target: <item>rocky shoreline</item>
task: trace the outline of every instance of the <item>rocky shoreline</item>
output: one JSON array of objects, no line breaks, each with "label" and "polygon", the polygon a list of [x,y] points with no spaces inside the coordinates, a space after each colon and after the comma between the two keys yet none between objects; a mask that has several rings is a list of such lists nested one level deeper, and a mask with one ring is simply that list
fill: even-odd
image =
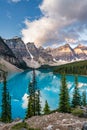
[{"label": "rocky shoreline", "polygon": [[[73,114],[69,114],[54,112],[56,113],[48,114],[50,115],[37,116],[30,118],[24,121],[32,128],[39,128],[41,130],[82,130],[82,128],[85,122],[86,124],[87,122],[87,118],[80,118],[76,116],[71,115]],[[13,121],[13,122],[8,124],[4,124],[0,123],[0,130],[11,130],[11,127],[18,123],[22,122],[22,120],[18,120],[20,121]]]}]

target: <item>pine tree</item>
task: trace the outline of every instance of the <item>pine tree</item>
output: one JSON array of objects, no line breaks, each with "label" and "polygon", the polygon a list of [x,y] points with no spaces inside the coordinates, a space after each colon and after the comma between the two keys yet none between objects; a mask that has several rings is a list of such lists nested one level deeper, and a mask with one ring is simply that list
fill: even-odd
[{"label": "pine tree", "polygon": [[33,101],[34,105],[33,103],[34,116],[36,115],[36,106],[35,99],[36,101],[35,97],[36,99],[35,94],[35,93],[37,89],[37,83],[36,78],[35,69],[33,69],[33,76],[32,83],[33,93],[32,93],[34,100]]},{"label": "pine tree", "polygon": [[65,112],[70,112],[70,108],[69,95],[67,86],[65,74],[63,74],[61,79],[61,83],[60,94],[59,107],[59,111],[62,112],[67,113]]},{"label": "pine tree", "polygon": [[34,116],[33,108],[34,104],[33,101],[34,99],[32,94],[33,94],[32,86],[32,82],[30,82],[28,90],[28,95],[29,93],[28,100],[28,106],[26,114],[26,118],[30,118],[30,117]]},{"label": "pine tree", "polygon": [[35,100],[36,105],[35,103],[36,108],[35,111],[36,111],[36,115],[40,115],[41,114],[41,110],[40,97],[40,90],[38,90],[35,95],[36,101]]},{"label": "pine tree", "polygon": [[46,99],[45,104],[45,105],[43,109],[44,114],[49,114],[50,112],[50,108],[48,103]]},{"label": "pine tree", "polygon": [[82,96],[82,105],[85,106],[87,105],[86,98],[86,91],[83,91]]},{"label": "pine tree", "polygon": [[75,86],[73,96],[72,103],[72,107],[75,108],[76,108],[76,107],[81,105],[81,98],[78,88],[78,78],[79,77],[75,76]]},{"label": "pine tree", "polygon": [[3,78],[4,82],[3,80],[3,86],[2,99],[2,107],[1,120],[4,122],[10,122],[11,120],[11,98],[7,89],[7,84],[6,77],[6,73],[4,73]]},{"label": "pine tree", "polygon": [[27,118],[37,115],[40,115],[41,108],[40,103],[40,91],[41,90],[37,89],[37,84],[35,72],[35,69],[33,69],[33,77],[32,81],[29,85],[28,92],[29,95],[28,100],[28,107],[26,117]]}]

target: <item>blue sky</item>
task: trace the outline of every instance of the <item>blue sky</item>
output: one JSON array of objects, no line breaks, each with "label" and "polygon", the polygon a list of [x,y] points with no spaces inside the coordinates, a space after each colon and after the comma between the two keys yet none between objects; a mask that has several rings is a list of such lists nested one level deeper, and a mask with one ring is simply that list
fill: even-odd
[{"label": "blue sky", "polygon": [[18,2],[13,2],[9,0],[0,0],[0,35],[5,38],[10,38],[16,36],[16,35],[19,36],[21,35],[21,29],[25,26],[24,23],[23,23],[26,18],[32,21],[33,20],[37,18],[37,19],[41,16],[41,12],[39,8],[38,7],[41,2],[41,0],[22,0]]},{"label": "blue sky", "polygon": [[7,38],[11,38],[15,36],[21,36],[23,41],[26,43],[29,42],[33,42],[38,46],[47,46],[56,47],[62,44],[68,43],[72,45],[73,46],[75,46],[80,43],[82,44],[86,44],[87,46],[87,0],[84,0],[84,2],[81,0],[0,0],[0,36],[7,39]]}]

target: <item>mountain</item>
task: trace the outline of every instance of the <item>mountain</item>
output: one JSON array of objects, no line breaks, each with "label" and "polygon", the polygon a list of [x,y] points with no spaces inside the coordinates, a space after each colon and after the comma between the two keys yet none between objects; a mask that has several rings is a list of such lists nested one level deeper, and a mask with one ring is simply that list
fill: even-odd
[{"label": "mountain", "polygon": [[[10,74],[14,72],[20,72],[24,71],[20,69],[14,65],[7,61],[2,58],[0,58],[0,72],[4,71],[5,72],[9,72]],[[0,76],[0,78],[1,78],[1,77]]]},{"label": "mountain", "polygon": [[2,58],[7,61],[13,64],[18,64],[18,62],[15,56],[12,51],[6,44],[2,38],[0,36],[0,58]]},{"label": "mountain", "polygon": [[27,43],[27,45],[29,52],[33,58],[35,60],[42,64],[49,63],[47,62],[52,62],[53,60],[53,59],[52,55],[48,54],[43,47],[41,47],[37,48],[34,43]]},{"label": "mountain", "polygon": [[46,49],[47,53],[51,54],[55,60],[56,61],[68,61],[68,62],[80,60],[86,60],[87,58],[87,47],[80,44],[76,47],[74,49],[69,46],[71,45],[68,44],[66,44],[57,48],[51,49],[53,48],[48,48]]},{"label": "mountain", "polygon": [[19,59],[20,60],[22,60],[23,57],[27,57],[30,58],[30,56],[27,51],[26,46],[20,37],[13,37],[15,38],[5,40],[6,43],[12,51],[14,53],[15,57]]},{"label": "mountain", "polygon": [[87,59],[87,47],[80,44],[75,48],[74,47],[74,51],[75,53],[77,58],[80,59],[84,59],[82,60]]},{"label": "mountain", "polygon": [[[87,58],[87,47],[80,44],[76,47],[74,49],[68,44],[63,45],[56,48],[52,48],[50,47],[46,48],[46,49],[41,46],[38,48],[36,47],[34,43],[28,42],[30,43],[25,44],[20,37],[13,37],[15,38],[4,40],[4,41],[9,48],[13,55],[17,58],[20,63],[27,64],[27,66],[32,67],[33,65],[38,67],[42,65],[53,65],[57,64],[55,65],[66,64],[68,62],[70,62],[80,60],[86,60]],[[25,66],[26,68],[26,65]]]},{"label": "mountain", "polygon": [[64,45],[54,49],[49,49],[51,48],[47,49],[47,52],[52,55],[55,60],[60,61],[58,60],[68,61],[75,60],[75,55],[74,51],[70,46],[69,44],[66,44]]},{"label": "mountain", "polygon": [[52,60],[52,56],[46,52],[44,48],[40,47],[38,48],[33,44],[35,43],[30,43],[30,42],[25,45],[21,38],[17,37],[13,37],[15,38],[5,40],[6,44],[7,44],[14,54],[19,60],[23,60],[24,58],[31,59],[33,58],[36,62],[37,61],[42,64],[42,63],[51,62]]}]

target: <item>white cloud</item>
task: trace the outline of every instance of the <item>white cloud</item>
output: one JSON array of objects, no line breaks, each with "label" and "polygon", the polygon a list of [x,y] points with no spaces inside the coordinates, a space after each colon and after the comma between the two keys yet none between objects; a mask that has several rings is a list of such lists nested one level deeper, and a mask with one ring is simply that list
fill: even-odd
[{"label": "white cloud", "polygon": [[23,103],[22,104],[22,108],[25,108],[23,109],[27,108],[28,102],[28,94],[26,92],[22,98]]},{"label": "white cloud", "polygon": [[87,83],[79,83],[78,86],[79,88],[86,87],[87,87]]},{"label": "white cloud", "polygon": [[[81,0],[43,0],[42,4],[39,7],[43,15],[42,17],[37,20],[36,18],[34,21],[29,21],[27,18],[25,21],[26,28],[23,28],[21,32],[22,32],[22,34],[24,42],[35,42],[35,43],[40,45],[41,44],[50,43],[51,45],[60,41],[65,41],[66,38],[72,39],[72,41],[74,41],[79,38],[78,28],[74,27],[77,26],[82,26],[83,29],[83,25],[87,23],[87,12],[87,0],[84,0],[84,2]],[[66,29],[70,27],[72,28],[70,29]],[[61,31],[62,29],[62,33]],[[77,23],[79,24],[76,24]],[[71,40],[70,41],[71,43]]]}]

